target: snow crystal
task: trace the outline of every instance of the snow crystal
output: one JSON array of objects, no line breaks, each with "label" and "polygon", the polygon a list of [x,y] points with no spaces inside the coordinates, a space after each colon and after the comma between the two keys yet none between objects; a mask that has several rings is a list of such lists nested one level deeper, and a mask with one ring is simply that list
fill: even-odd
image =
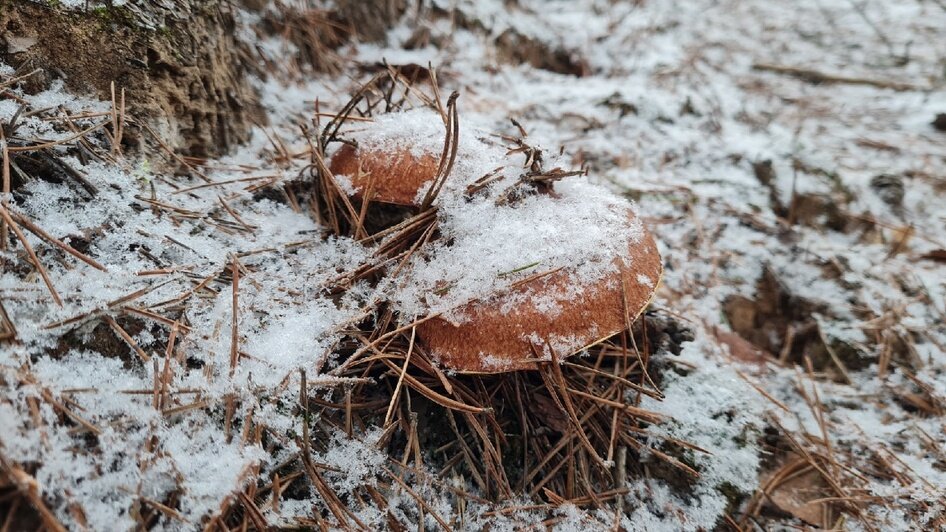
[{"label": "snow crystal", "polygon": [[378,440],[383,434],[383,429],[375,428],[364,435],[362,439],[350,439],[341,434],[335,435],[327,451],[318,455],[316,460],[331,467],[327,472],[327,476],[334,480],[336,488],[340,494],[348,494],[357,488],[366,484],[374,485],[374,477],[387,459],[385,454],[376,447]]}]

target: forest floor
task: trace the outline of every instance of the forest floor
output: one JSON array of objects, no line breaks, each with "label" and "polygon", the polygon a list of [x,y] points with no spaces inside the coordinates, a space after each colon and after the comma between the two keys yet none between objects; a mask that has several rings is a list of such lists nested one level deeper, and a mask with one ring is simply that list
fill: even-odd
[{"label": "forest floor", "polygon": [[[350,43],[322,52],[328,64],[318,73],[291,63],[299,43],[264,33],[258,13],[237,12],[238,36],[252,46],[269,76],[254,82],[269,117],[245,146],[220,159],[188,159],[158,151],[149,159],[122,156],[118,132],[135,110],[69,93],[59,83],[32,93],[21,85],[28,74],[0,64],[4,191],[0,288],[0,527],[42,523],[48,529],[249,527],[510,529],[546,525],[566,530],[745,530],[815,528],[847,530],[932,530],[946,527],[946,4],[938,0],[821,2],[711,1],[434,1],[422,10],[409,9],[380,43]],[[427,270],[408,261],[401,279],[370,281],[386,241],[343,234],[309,198],[323,178],[318,133],[372,77],[390,75],[407,108],[456,91],[461,151],[471,130],[518,138],[545,150],[547,166],[587,171],[556,184],[570,211],[546,212],[541,197],[511,208],[533,231],[490,232],[509,210],[477,210],[443,200],[441,211],[460,218],[439,228],[457,243],[480,233],[488,246],[449,260],[431,252],[424,259],[455,285],[477,280],[467,299],[527,278],[542,260],[592,261],[612,232],[564,222],[601,202],[630,202],[657,242],[665,270],[654,300],[630,334],[619,335],[556,371],[479,378],[448,373],[414,351],[414,334],[385,306],[394,301],[418,315],[458,304],[440,295]],[[601,384],[600,360],[630,340],[649,365]],[[384,121],[364,113],[343,125],[349,135]],[[308,24],[325,24],[328,7],[308,7]],[[434,129],[417,142],[445,143],[435,114]],[[467,189],[460,169],[444,195]],[[575,417],[567,401],[584,401]]]}]

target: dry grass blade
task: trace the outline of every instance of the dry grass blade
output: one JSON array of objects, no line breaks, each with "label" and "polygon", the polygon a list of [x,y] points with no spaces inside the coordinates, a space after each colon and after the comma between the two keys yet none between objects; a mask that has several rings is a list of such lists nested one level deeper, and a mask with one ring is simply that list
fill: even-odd
[{"label": "dry grass blade", "polygon": [[[443,395],[438,393],[409,374],[405,372],[403,375],[404,380],[411,388],[438,404],[452,410],[474,414],[485,412],[485,408],[473,406],[449,398]],[[397,372],[401,369],[388,360],[382,360],[382,362],[390,367],[393,371]]]},{"label": "dry grass blade", "polygon": [[192,173],[206,182],[210,183],[213,181],[197,168],[188,162],[174,151],[163,139],[160,135],[153,130],[146,122],[135,122],[135,125],[142,127],[150,134],[153,139],[166,154],[173,160],[177,162],[186,168]]},{"label": "dry grass blade", "polygon": [[66,138],[54,141],[47,142],[35,141],[38,143],[29,145],[17,146],[11,146],[6,149],[11,153],[33,151],[45,149],[63,145],[86,136],[110,123],[109,121],[103,121],[78,132]]},{"label": "dry grass blade", "polygon": [[39,272],[53,299],[59,307],[64,307],[63,302],[55,288],[45,269],[40,262],[33,249],[19,227],[13,220],[6,208],[0,204],[0,215],[12,230],[27,252],[34,267]]},{"label": "dry grass blade", "polygon": [[448,99],[447,108],[447,114],[448,118],[445,124],[446,128],[444,147],[440,160],[437,173],[421,204],[421,212],[429,209],[444,185],[454,165],[459,145],[459,123],[457,111],[457,100],[460,94],[454,91]]},{"label": "dry grass blade", "polygon": [[549,389],[558,388],[558,389],[564,409],[568,415],[579,439],[599,466],[603,468],[607,468],[603,459],[598,454],[588,438],[582,425],[578,418],[571,396],[571,392],[567,385],[554,350],[551,345],[547,344],[547,348],[552,358],[552,362],[548,366],[551,376]]},{"label": "dry grass blade", "polygon": [[26,497],[30,504],[38,513],[41,519],[43,526],[48,530],[55,532],[65,532],[66,529],[45,503],[39,489],[39,484],[36,479],[14,464],[2,454],[0,454],[0,473],[4,473],[9,476],[12,482],[22,494]]},{"label": "dry grass blade", "polygon": [[390,469],[383,467],[384,472],[396,482],[415,499],[424,510],[431,515],[444,530],[448,531],[452,531],[452,529],[435,510],[428,505],[426,501],[419,495],[406,483],[397,475],[393,473]]},{"label": "dry grass blade", "polygon": [[121,147],[124,134],[126,105],[125,96],[125,89],[123,86],[120,91],[120,97],[117,109],[115,105],[114,86],[114,82],[112,85],[112,95],[113,111],[115,123],[112,133],[112,157],[119,157],[123,156]]},{"label": "dry grass blade", "polygon": [[260,509],[256,504],[244,491],[238,492],[238,497],[251,521],[257,530],[269,530],[271,527]]},{"label": "dry grass blade", "polygon": [[231,331],[230,362],[229,372],[232,377],[236,369],[239,358],[238,352],[239,346],[239,317],[238,312],[239,304],[238,300],[239,292],[240,266],[236,256],[233,256],[231,260],[232,292]]},{"label": "dry grass blade", "polygon": [[623,412],[631,415],[641,420],[653,423],[657,423],[663,421],[664,417],[653,412],[617,401],[611,400],[601,396],[585,392],[571,388],[566,388],[567,394],[573,394],[611,407],[615,409],[619,412]]},{"label": "dry grass blade", "polygon": [[321,150],[313,150],[312,155],[318,181],[318,197],[322,197],[329,212],[329,217],[337,235],[342,233],[336,213],[336,204],[340,204],[344,208],[345,220],[348,227],[356,227],[359,215],[349,199],[347,193],[343,190],[326,164]]},{"label": "dry grass blade", "polygon": [[841,84],[866,85],[900,91],[922,90],[914,85],[897,81],[847,76],[827,73],[811,69],[792,66],[763,63],[757,63],[752,65],[755,70],[766,71],[791,76],[813,84],[820,84],[824,83]]},{"label": "dry grass blade", "polygon": [[[2,192],[3,196],[0,203],[6,209],[9,204],[8,200],[11,190],[11,180],[10,165],[11,163],[4,128],[0,126],[0,146],[2,146],[2,151],[0,154],[3,160],[2,165]],[[6,220],[0,220],[0,250],[5,251],[8,245],[8,233],[9,229]]]},{"label": "dry grass blade", "polygon": [[9,216],[38,237],[46,241],[80,260],[101,271],[105,272],[109,271],[105,267],[93,259],[82,253],[65,243],[49,234],[30,220],[25,216],[7,208],[6,210]]},{"label": "dry grass blade", "polygon": [[13,323],[10,319],[3,305],[2,301],[0,301],[0,341],[10,341],[15,339],[17,335],[16,329]]},{"label": "dry grass blade", "polygon": [[150,357],[127,332],[118,323],[112,316],[106,315],[105,319],[108,324],[122,340],[124,340],[138,355],[144,362],[150,361]]},{"label": "dry grass blade", "polygon": [[19,76],[13,77],[7,80],[0,83],[0,90],[6,89],[21,81],[29,78],[42,72],[43,71],[41,68],[37,68],[27,73]]},{"label": "dry grass blade", "polygon": [[335,139],[345,122],[358,106],[370,92],[376,90],[378,83],[386,77],[384,73],[377,74],[362,86],[352,97],[342,110],[334,115],[332,120],[327,124],[322,131],[319,141],[320,146],[325,147],[330,141]]},{"label": "dry grass blade", "polygon": [[410,364],[411,356],[414,350],[414,346],[416,334],[416,327],[411,329],[410,343],[404,361],[397,384],[387,411],[383,425],[387,426],[391,419],[392,412],[396,405],[408,366]]}]

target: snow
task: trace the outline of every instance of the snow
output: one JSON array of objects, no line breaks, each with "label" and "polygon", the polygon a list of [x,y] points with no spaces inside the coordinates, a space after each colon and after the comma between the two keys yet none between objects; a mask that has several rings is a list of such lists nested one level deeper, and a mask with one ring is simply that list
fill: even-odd
[{"label": "snow", "polygon": [[316,460],[334,469],[327,472],[327,476],[334,480],[337,491],[342,495],[349,494],[365,484],[375,486],[375,476],[386,461],[386,456],[378,450],[377,445],[383,431],[378,427],[365,434],[363,439],[353,441],[343,434],[337,434],[333,439],[326,452],[318,455]]},{"label": "snow", "polygon": [[[574,181],[556,188],[559,198],[536,194],[512,206],[496,207],[489,196],[469,202],[461,197],[444,199],[440,203],[442,216],[439,228],[451,239],[449,245],[436,242],[408,266],[400,277],[393,298],[406,319],[431,313],[445,313],[448,320],[461,322],[469,317],[451,311],[472,300],[488,300],[509,289],[515,282],[538,272],[564,268],[573,282],[571,291],[559,294],[524,294],[519,297],[538,298],[539,307],[554,315],[557,303],[574,297],[606,275],[617,270],[615,259],[630,263],[629,244],[640,240],[642,231],[639,220],[629,218],[630,203],[600,187]],[[504,299],[503,306],[509,308],[517,302]]]},{"label": "snow", "polygon": [[[39,278],[23,279],[9,269],[0,276],[3,303],[17,329],[19,342],[0,349],[0,382],[5,383],[0,412],[6,430],[29,425],[28,399],[37,401],[45,430],[0,435],[0,451],[13,461],[37,463],[36,478],[64,523],[75,523],[67,505],[79,502],[91,529],[133,528],[135,520],[129,513],[139,496],[158,502],[177,490],[184,522],[194,525],[217,511],[224,499],[254,477],[250,471],[274,459],[257,446],[244,444],[239,436],[227,443],[213,412],[229,396],[241,403],[237,416],[245,417],[253,407],[266,412],[272,426],[292,430],[299,423],[285,410],[274,406],[286,400],[277,389],[287,381],[298,382],[298,369],[315,366],[327,358],[340,328],[360,316],[365,292],[356,289],[336,303],[321,294],[327,282],[366,258],[367,250],[351,240],[320,240],[320,228],[310,218],[282,204],[253,198],[243,173],[235,169],[208,172],[214,181],[231,183],[175,195],[167,180],[140,163],[129,169],[66,158],[98,190],[94,198],[68,184],[33,179],[22,186],[13,206],[51,234],[66,241],[89,240],[88,252],[106,267],[106,273],[68,259],[47,265],[65,306],[56,308]],[[89,342],[106,327],[98,316],[110,315],[129,328],[128,313],[111,302],[139,292],[126,306],[158,309],[185,296],[188,333],[179,335],[175,358],[168,363],[170,409],[203,400],[209,405],[166,416],[152,406],[152,383],[163,373],[166,324],[143,322],[141,331],[128,331],[160,366],[140,362],[133,351],[128,362],[63,344],[60,337],[71,329],[81,342]],[[240,348],[247,356],[229,376],[231,301],[229,285],[214,279],[229,267],[235,254],[245,270],[239,304]],[[60,401],[68,400],[99,433],[97,442],[109,452],[99,455],[80,452],[82,433],[71,434],[44,397],[44,390]],[[87,104],[62,93],[61,84],[31,99],[38,105],[63,105],[69,112],[108,109],[108,104]],[[171,216],[137,198],[149,198],[152,191],[187,215]],[[220,197],[234,206],[253,233],[230,230],[236,224],[219,205]],[[237,168],[246,153],[219,161],[222,168]],[[5,386],[24,377],[38,384],[17,390]],[[33,123],[21,122],[16,134],[36,133]],[[173,265],[180,266],[161,276],[140,274]],[[89,314],[73,326],[58,326],[55,322]],[[207,290],[191,293],[196,284],[209,277]],[[41,251],[46,244],[30,234],[30,244]],[[259,133],[254,138],[258,151],[266,138]],[[44,263],[58,252],[42,252]],[[173,519],[163,527],[179,526]],[[260,388],[272,391],[259,397]],[[59,355],[44,354],[61,348]]]},{"label": "snow", "polygon": [[[130,511],[140,496],[158,502],[180,488],[183,523],[163,517],[159,529],[196,528],[254,475],[292,457],[301,421],[294,409],[301,369],[306,369],[315,394],[338,384],[317,370],[332,365],[341,334],[379,297],[393,302],[404,322],[435,312],[461,322],[465,303],[506,295],[514,283],[536,273],[562,267],[574,279],[574,291],[549,297],[530,293],[549,313],[613,270],[646,226],[655,236],[666,267],[654,307],[683,317],[694,336],[679,355],[657,352],[654,363],[665,364],[662,401],[644,397],[640,406],[668,416],[649,428],[648,446],[660,450],[668,437],[686,440],[710,452],[685,455],[701,474],[687,494],[657,478],[630,477],[621,524],[628,530],[711,530],[728,509],[730,487],[745,496],[757,489],[767,453],[758,438],[772,418],[793,433],[821,436],[819,424],[798,390],[819,390],[833,448],[845,449],[869,481],[855,486],[863,496],[889,497],[903,508],[864,503],[863,513],[881,530],[924,529],[942,510],[942,445],[942,415],[918,415],[902,398],[919,392],[914,376],[944,404],[946,277],[942,264],[918,257],[946,246],[943,135],[928,124],[946,109],[942,81],[946,11],[934,2],[707,1],[634,2],[435,1],[448,16],[418,22],[409,16],[382,43],[352,44],[338,51],[353,62],[436,65],[444,94],[459,89],[460,149],[456,166],[437,203],[441,239],[418,252],[397,278],[377,286],[357,285],[340,299],[325,292],[332,279],[370,260],[372,248],[348,238],[322,238],[323,227],[282,202],[256,198],[252,186],[273,178],[273,190],[297,177],[307,160],[278,165],[262,128],[235,154],[210,163],[204,171],[217,185],[190,191],[147,161],[124,161],[119,166],[65,159],[99,190],[93,198],[73,183],[30,180],[11,199],[11,206],[57,238],[81,244],[109,271],[99,271],[28,236],[65,302],[60,309],[14,248],[0,254],[6,266],[0,274],[0,298],[17,329],[19,342],[0,348],[0,453],[14,462],[36,464],[35,475],[57,518],[76,529],[73,501],[83,507],[90,529],[133,528]],[[757,297],[756,282],[767,269],[790,294],[820,309],[809,317],[829,341],[849,345],[864,368],[849,369],[850,384],[799,375],[791,366],[744,367],[727,356],[712,331],[728,328],[723,303],[731,296]],[[274,126],[265,131],[299,150],[306,146],[294,124],[319,110],[339,110],[362,76],[355,70],[289,83],[277,77],[255,83]],[[419,107],[350,124],[343,133],[372,149],[441,154],[445,127],[438,113]],[[130,351],[127,360],[82,348],[97,335],[112,335],[102,316],[117,318],[162,371],[168,324],[129,315],[129,308],[167,308],[180,298],[182,331],[169,363],[169,405],[153,408],[154,367]],[[380,431],[371,427],[353,439],[335,431],[313,459],[331,466],[325,477],[340,494],[372,484],[389,457],[377,448]],[[537,193],[501,206],[495,200],[524,173],[521,154],[510,154],[497,133],[514,134],[510,116],[528,129],[527,143],[547,148],[546,168],[587,166],[589,174],[556,184],[557,197]],[[492,506],[469,502],[461,513],[448,491],[414,473],[404,477],[442,516],[457,512],[470,529],[509,529],[549,517],[541,511],[517,510],[486,519],[483,512],[529,505],[525,497]],[[510,62],[495,40],[511,31],[583,64],[587,75],[577,77]],[[110,103],[73,96],[58,82],[36,95],[9,87],[32,108],[73,114],[109,112]],[[237,403],[234,420],[253,419],[288,442],[277,451],[223,437],[220,422],[228,397]],[[817,84],[753,67],[760,64],[795,66],[853,78],[910,83],[916,90],[897,90],[866,84]],[[805,194],[840,208],[844,228],[827,228],[824,219],[791,223],[776,211]],[[614,515],[566,505],[556,511],[562,529],[611,528]],[[99,455],[85,450],[84,435],[64,421],[46,396],[68,402],[98,431]],[[15,138],[54,140],[73,135],[40,116],[19,117]],[[237,307],[239,364],[230,372],[232,300],[229,272],[235,256],[242,269]],[[386,478],[390,512],[404,522],[416,522],[416,500]],[[284,501],[280,512],[266,511],[270,522],[292,526],[319,501]],[[870,184],[880,173],[896,176],[905,187],[901,204],[891,206]],[[876,474],[871,456],[894,450],[906,485]],[[888,337],[906,346],[884,377],[877,369]],[[259,52],[272,60],[294,50],[281,39],[259,38]],[[369,505],[352,509],[368,527],[386,527],[386,513]],[[437,46],[403,49],[418,23],[426,26]],[[470,198],[467,185],[501,166],[501,179]],[[253,15],[237,16],[241,39],[257,39]],[[7,123],[21,106],[11,98],[0,98],[0,121]],[[752,163],[771,160],[772,183],[760,183]],[[907,226],[915,233],[898,254],[890,249]],[[790,409],[786,413],[747,383],[738,372]],[[251,231],[229,216],[219,201],[234,207]],[[169,416],[162,409],[207,403]],[[77,119],[77,127],[89,127],[106,117]],[[110,303],[141,290],[142,294],[122,306]],[[86,9],[86,2],[62,1],[64,8]],[[651,287],[658,281],[641,275],[637,282]],[[15,74],[0,63],[0,80]],[[468,479],[445,479],[472,490]],[[140,275],[173,266],[171,273]]]},{"label": "snow", "polygon": [[[367,152],[392,152],[409,151],[416,159],[428,154],[439,155],[443,149],[445,129],[444,121],[437,112],[427,107],[419,107],[414,109],[382,114],[372,119],[370,123],[363,125],[357,123],[349,127],[354,129],[345,132],[357,143],[359,147]],[[477,142],[468,133],[462,136],[466,150],[460,149],[462,158],[468,150],[473,151],[476,147],[470,150],[471,142]]]}]

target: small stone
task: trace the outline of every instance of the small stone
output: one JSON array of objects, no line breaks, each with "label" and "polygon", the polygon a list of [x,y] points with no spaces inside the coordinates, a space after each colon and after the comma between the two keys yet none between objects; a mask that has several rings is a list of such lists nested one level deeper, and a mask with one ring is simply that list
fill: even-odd
[{"label": "small stone", "polygon": [[7,44],[7,54],[14,54],[26,52],[35,45],[39,41],[34,37],[15,37],[11,36],[6,38]]}]

